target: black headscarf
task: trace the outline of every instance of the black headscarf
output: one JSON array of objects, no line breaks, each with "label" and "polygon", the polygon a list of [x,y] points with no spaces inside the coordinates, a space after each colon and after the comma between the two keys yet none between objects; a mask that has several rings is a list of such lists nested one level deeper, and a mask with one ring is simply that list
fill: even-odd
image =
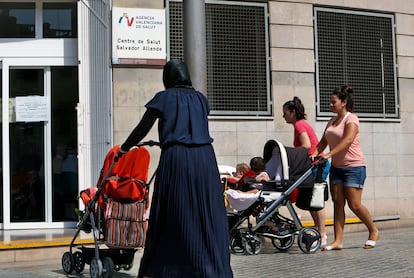
[{"label": "black headscarf", "polygon": [[177,59],[173,59],[166,63],[163,70],[163,82],[166,89],[176,87],[192,88],[192,84],[190,76],[188,69],[186,65],[183,61]]}]

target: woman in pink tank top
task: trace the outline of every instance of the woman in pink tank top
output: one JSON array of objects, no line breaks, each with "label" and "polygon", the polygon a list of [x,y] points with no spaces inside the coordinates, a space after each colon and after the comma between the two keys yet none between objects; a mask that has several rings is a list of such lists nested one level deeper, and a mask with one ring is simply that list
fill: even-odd
[{"label": "woman in pink tank top", "polygon": [[347,202],[349,207],[360,220],[365,224],[369,232],[369,236],[363,248],[368,249],[375,247],[376,243],[379,239],[379,232],[368,210],[361,202],[362,192],[366,176],[365,159],[360,145],[359,126],[359,121],[357,116],[353,112],[354,104],[353,89],[346,85],[333,91],[330,98],[330,107],[333,113],[338,114],[330,119],[325,129],[323,136],[311,156],[314,157],[318,155],[329,145],[329,153],[322,155],[326,159],[331,158],[330,181],[330,186],[332,198],[334,205],[334,232],[335,236],[334,241],[323,249],[327,251],[334,250],[340,250],[343,246],[343,240],[345,217],[345,205]]}]

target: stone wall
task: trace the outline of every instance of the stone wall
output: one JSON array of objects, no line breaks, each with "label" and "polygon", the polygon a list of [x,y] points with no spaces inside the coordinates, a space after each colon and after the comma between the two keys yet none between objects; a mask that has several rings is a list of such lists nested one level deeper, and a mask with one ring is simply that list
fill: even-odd
[{"label": "stone wall", "polygon": [[[363,196],[363,201],[375,218],[383,218],[399,216],[403,219],[413,219],[414,207],[414,168],[411,164],[414,158],[414,108],[412,95],[414,90],[414,1],[410,0],[327,0],[319,1],[315,0],[269,1],[269,31],[271,62],[271,85],[273,105],[273,116],[262,118],[222,118],[212,117],[210,121],[210,130],[213,137],[218,163],[228,165],[234,165],[239,162],[248,162],[252,156],[262,155],[263,144],[269,139],[276,138],[287,146],[293,145],[293,127],[285,123],[282,114],[282,104],[295,96],[300,97],[304,103],[309,122],[316,130],[317,135],[321,137],[327,120],[317,120],[315,114],[315,81],[313,23],[313,5],[326,5],[334,7],[352,8],[380,12],[394,13],[396,21],[396,50],[398,65],[398,89],[400,105],[400,120],[392,122],[369,122],[361,121],[361,141],[367,161],[367,178]],[[114,143],[121,143],[135,125],[144,111],[143,106],[155,92],[162,89],[161,69],[129,68],[113,68],[114,125]],[[141,1],[134,5],[143,8],[163,8],[163,1]],[[156,127],[152,129],[148,139],[157,139]],[[114,1],[114,6],[131,3],[131,1]],[[328,218],[332,217],[331,203],[328,201]],[[347,217],[354,217],[351,212],[347,210]],[[306,219],[309,213],[300,212]],[[154,153],[153,160],[157,161],[157,153]]]}]

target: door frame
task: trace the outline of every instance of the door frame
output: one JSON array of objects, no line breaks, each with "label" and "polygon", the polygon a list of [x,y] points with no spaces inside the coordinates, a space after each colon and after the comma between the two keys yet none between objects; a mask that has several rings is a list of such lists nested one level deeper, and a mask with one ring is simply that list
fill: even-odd
[{"label": "door frame", "polygon": [[0,227],[5,230],[12,229],[55,228],[75,227],[77,223],[71,222],[52,222],[52,215],[53,206],[52,197],[52,166],[51,121],[51,113],[49,113],[47,122],[44,122],[44,159],[45,199],[45,222],[11,222],[10,213],[10,207],[11,203],[10,196],[10,153],[9,108],[9,69],[43,69],[44,73],[44,94],[48,99],[49,104],[51,105],[51,65],[43,65],[39,58],[38,63],[27,64],[27,58],[17,58],[15,59],[1,59],[2,77],[2,128],[3,140],[2,144],[3,152],[3,215],[3,222]]}]

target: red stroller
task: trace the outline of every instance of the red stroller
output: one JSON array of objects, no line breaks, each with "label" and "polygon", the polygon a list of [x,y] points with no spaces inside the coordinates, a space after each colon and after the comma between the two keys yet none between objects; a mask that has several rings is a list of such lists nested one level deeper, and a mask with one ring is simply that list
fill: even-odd
[{"label": "red stroller", "polygon": [[[155,176],[155,172],[147,184],[150,159],[149,151],[144,146],[159,145],[155,141],[142,142],[122,156],[118,157],[119,145],[112,148],[107,154],[96,188],[89,188],[80,192],[80,196],[85,206],[85,210],[81,213],[77,231],[69,246],[70,250],[62,255],[62,269],[69,274],[75,271],[80,274],[84,269],[85,264],[90,264],[90,277],[112,277],[113,273],[122,269],[128,270],[132,268],[135,253],[139,247],[144,247],[145,237],[148,224],[146,214],[149,205],[148,194],[150,184]],[[78,246],[79,251],[73,252],[73,247],[77,246],[75,241],[81,231],[93,232],[94,247]]]}]

